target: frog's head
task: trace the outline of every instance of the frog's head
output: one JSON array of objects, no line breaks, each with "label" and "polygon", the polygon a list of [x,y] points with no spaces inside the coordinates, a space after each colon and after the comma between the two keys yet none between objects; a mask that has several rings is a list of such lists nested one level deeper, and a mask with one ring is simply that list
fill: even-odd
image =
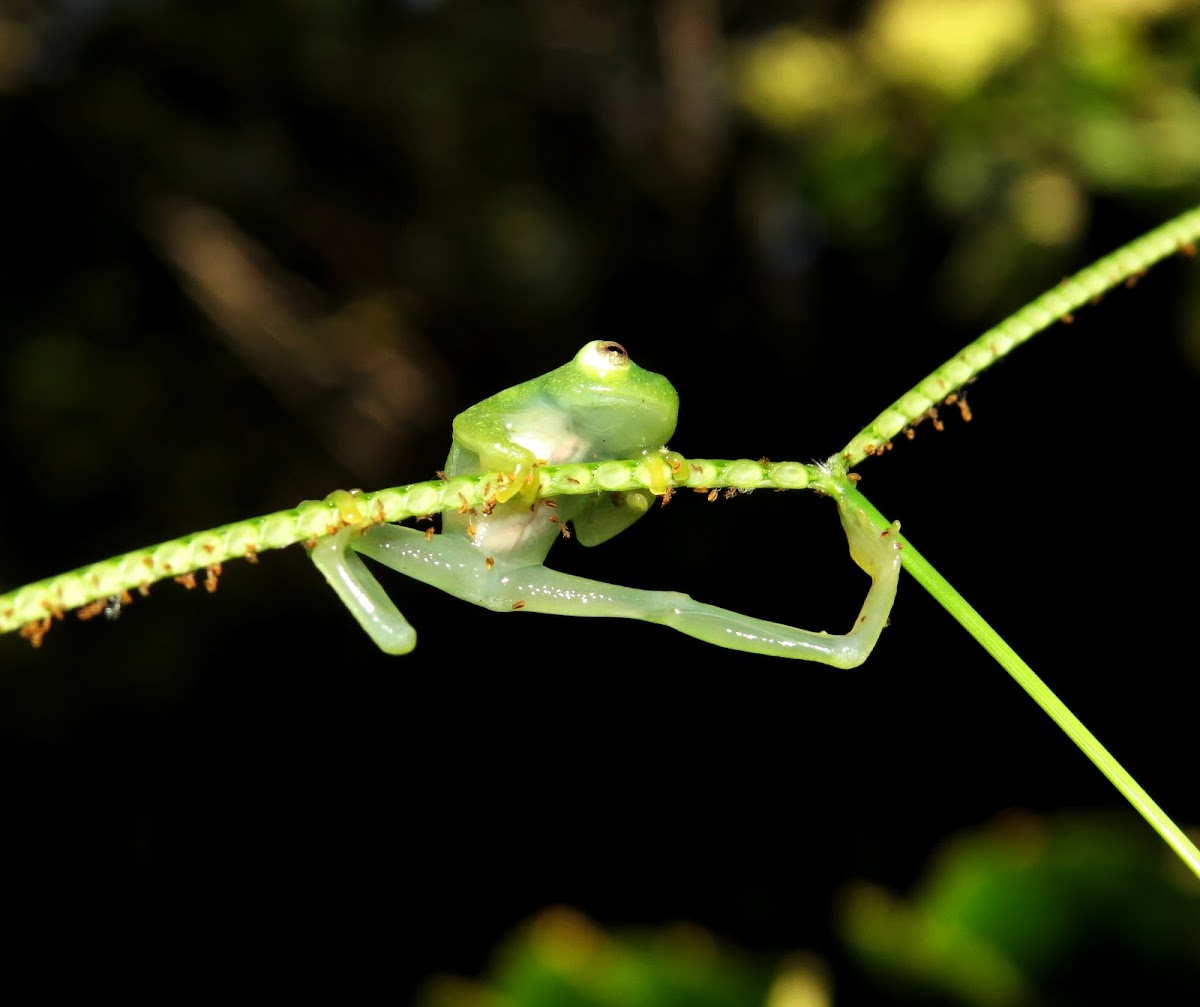
[{"label": "frog's head", "polygon": [[668,380],[660,374],[643,369],[632,361],[623,346],[613,341],[598,340],[584,345],[571,363],[560,369],[561,381],[555,391],[559,403],[569,410],[580,433],[591,439],[594,456],[611,458],[628,457],[663,446],[674,432],[678,413],[678,395]]}]

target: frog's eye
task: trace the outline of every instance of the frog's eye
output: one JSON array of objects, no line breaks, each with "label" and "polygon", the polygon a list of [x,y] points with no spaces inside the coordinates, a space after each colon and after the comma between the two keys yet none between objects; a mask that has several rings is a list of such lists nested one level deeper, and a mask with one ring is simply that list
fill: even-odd
[{"label": "frog's eye", "polygon": [[586,345],[577,356],[577,360],[590,371],[601,376],[615,371],[628,369],[631,363],[628,353],[622,345],[613,341],[595,341]]},{"label": "frog's eye", "polygon": [[602,341],[597,347],[598,352],[610,358],[611,366],[616,366],[623,362],[627,362],[629,358],[628,353],[622,345],[614,341]]}]

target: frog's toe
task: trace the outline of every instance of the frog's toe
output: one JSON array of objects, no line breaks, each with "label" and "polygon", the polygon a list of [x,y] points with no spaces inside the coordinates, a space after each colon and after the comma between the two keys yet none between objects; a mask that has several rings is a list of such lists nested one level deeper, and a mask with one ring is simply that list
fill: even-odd
[{"label": "frog's toe", "polygon": [[491,495],[497,503],[506,503],[524,489],[521,482],[514,474],[500,473],[498,482],[493,486]]}]

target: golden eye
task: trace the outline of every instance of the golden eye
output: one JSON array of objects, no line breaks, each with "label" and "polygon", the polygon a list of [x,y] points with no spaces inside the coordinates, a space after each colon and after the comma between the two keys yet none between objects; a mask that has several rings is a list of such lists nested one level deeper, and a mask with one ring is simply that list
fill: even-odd
[{"label": "golden eye", "polygon": [[628,370],[632,364],[627,352],[622,345],[613,341],[596,340],[583,347],[575,360],[588,371],[600,376]]},{"label": "golden eye", "polygon": [[603,341],[597,347],[597,351],[609,357],[611,365],[615,366],[628,361],[630,356],[622,345],[614,341]]}]

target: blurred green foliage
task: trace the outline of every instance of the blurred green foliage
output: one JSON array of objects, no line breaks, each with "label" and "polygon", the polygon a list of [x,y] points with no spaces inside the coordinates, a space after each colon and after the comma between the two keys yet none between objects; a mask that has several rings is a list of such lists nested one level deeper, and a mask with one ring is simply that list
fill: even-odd
[{"label": "blurred green foliage", "polygon": [[873,885],[851,885],[842,898],[840,932],[866,966],[885,984],[975,1007],[1045,1003],[1063,1004],[1101,1002],[1115,990],[1135,990],[1148,1000],[1194,995],[1200,990],[1200,899],[1193,881],[1146,833],[1128,822],[1078,815],[1049,820],[1012,811],[979,831],[954,837],[941,846],[909,899],[897,898]]},{"label": "blurred green foliage", "polygon": [[732,1007],[765,1003],[771,976],[768,968],[718,944],[711,935],[697,927],[681,924],[660,929],[607,933],[570,908],[560,907],[544,911],[510,937],[496,955],[496,964],[486,984],[449,977],[432,979],[418,1003],[422,1007],[491,1007],[505,1003],[517,1007]]},{"label": "blurred green foliage", "polygon": [[426,985],[417,1007],[823,1007],[835,1003],[939,1003],[978,1007],[1098,1003],[1122,990],[1136,990],[1144,998],[1188,1000],[1200,992],[1200,897],[1185,870],[1170,860],[1147,831],[1094,814],[1047,818],[1012,811],[980,829],[954,836],[935,851],[908,899],[866,882],[847,883],[840,897],[839,930],[849,952],[833,953],[844,975],[812,952],[795,952],[772,965],[766,955],[754,960],[694,925],[603,929],[564,906],[544,911],[504,940],[483,980],[438,975]]}]

